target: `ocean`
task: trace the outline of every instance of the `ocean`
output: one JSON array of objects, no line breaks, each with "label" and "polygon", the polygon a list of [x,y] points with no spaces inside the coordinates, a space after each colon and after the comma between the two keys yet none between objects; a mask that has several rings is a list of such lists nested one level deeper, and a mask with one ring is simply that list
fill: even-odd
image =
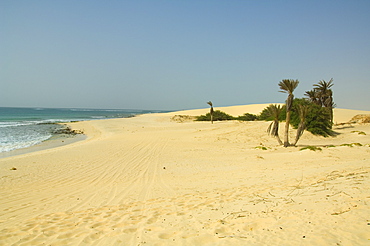
[{"label": "ocean", "polygon": [[140,114],[164,112],[165,111],[135,110],[105,109],[101,109],[51,108],[20,108],[0,107],[0,153],[29,147],[50,139],[55,135],[55,130],[62,127],[61,125],[50,123],[58,123],[78,121],[131,117]]}]

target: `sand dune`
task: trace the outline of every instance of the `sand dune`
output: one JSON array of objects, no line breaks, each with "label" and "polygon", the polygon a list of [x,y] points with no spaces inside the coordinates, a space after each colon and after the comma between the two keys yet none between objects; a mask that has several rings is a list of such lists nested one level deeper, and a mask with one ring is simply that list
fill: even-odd
[{"label": "sand dune", "polygon": [[[144,115],[134,118],[106,120],[73,123],[71,127],[84,130],[88,136],[86,140],[61,147],[0,159],[0,245],[242,245],[365,245],[369,244],[370,186],[370,124],[343,125],[334,128],[340,134],[334,138],[317,137],[305,132],[297,148],[285,148],[278,146],[276,140],[266,135],[266,129],[270,122],[216,122],[212,125],[208,122],[189,122],[179,123],[169,120],[174,114],[199,115],[208,112],[208,108],[173,113]],[[233,115],[240,115],[244,113],[258,113],[267,105],[245,105],[218,109]],[[335,109],[336,122],[346,122],[355,115],[369,112]],[[321,147],[321,151],[299,150],[306,145]]]},{"label": "sand dune", "polygon": [[[252,104],[250,105],[243,105],[227,107],[215,107],[215,110],[220,110],[229,114],[233,116],[239,116],[248,113],[254,114],[258,115],[263,109],[271,104]],[[342,123],[350,121],[353,116],[360,114],[370,114],[370,111],[355,110],[347,109],[334,108],[334,123]],[[196,116],[208,113],[210,108],[205,108],[203,109],[187,110],[168,113],[171,115],[175,115],[176,114],[181,115],[185,115]],[[272,103],[279,105],[285,105],[280,103]]]},{"label": "sand dune", "polygon": [[[265,108],[270,104],[252,104],[250,105],[242,105],[226,107],[215,107],[215,110],[220,110],[229,114],[235,116],[243,115],[245,113],[258,114]],[[209,108],[205,108],[203,109],[186,110],[168,113],[171,114],[180,114],[187,115],[196,116],[208,113],[209,112]]]}]

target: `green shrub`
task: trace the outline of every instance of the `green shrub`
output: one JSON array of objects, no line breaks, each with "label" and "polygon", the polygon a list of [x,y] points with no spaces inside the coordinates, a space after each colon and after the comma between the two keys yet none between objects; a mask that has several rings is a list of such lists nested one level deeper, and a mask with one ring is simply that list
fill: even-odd
[{"label": "green shrub", "polygon": [[269,112],[267,108],[265,108],[260,114],[259,116],[258,114],[258,120],[271,121],[273,120],[273,118]]},{"label": "green shrub", "polygon": [[255,149],[267,150],[267,147],[263,146],[259,146],[255,147]]},{"label": "green shrub", "polygon": [[[258,116],[250,113],[246,113],[240,116],[236,117],[234,117],[226,113],[219,110],[215,110],[213,114],[213,120],[216,121],[234,120],[245,121],[253,121],[258,120]],[[211,120],[210,113],[206,113],[208,114],[198,116],[196,117],[196,121],[209,121]]]},{"label": "green shrub", "polygon": [[[236,119],[234,117],[226,113],[219,110],[215,110],[213,114],[213,121],[219,121],[232,120]],[[210,113],[208,113],[205,115],[197,116],[196,119],[198,121],[211,121],[211,117]]]},{"label": "green shrub", "polygon": [[254,121],[258,119],[257,115],[252,114],[248,113],[245,113],[244,115],[236,117],[235,119],[237,120],[244,121]]},{"label": "green shrub", "polygon": [[309,112],[306,118],[306,130],[310,132],[315,135],[320,135],[326,137],[335,135],[334,131],[332,131],[332,124],[330,118],[330,114],[329,110],[311,102],[305,99],[297,99],[299,98],[293,100],[293,108],[291,116],[291,124],[294,128],[298,127],[300,121],[299,116],[297,110],[299,104],[304,105],[309,105]]},{"label": "green shrub", "polygon": [[300,151],[308,149],[309,150],[314,151],[318,150],[321,151],[323,150],[319,147],[313,146],[306,146],[308,147],[304,147],[300,149]]},{"label": "green shrub", "polygon": [[358,147],[364,146],[360,143],[352,143],[350,144],[342,144],[339,146],[345,146],[349,147],[360,146]]},{"label": "green shrub", "polygon": [[[275,120],[274,119],[269,112],[267,108],[267,106],[257,117],[258,120],[271,121]],[[285,104],[282,108],[282,110],[279,116],[279,121],[284,121],[286,118],[286,108]]]},{"label": "green shrub", "polygon": [[[291,119],[290,123],[296,130],[300,122],[300,120],[297,108],[298,108],[298,105],[305,105],[309,106],[309,112],[306,118],[306,130],[310,132],[315,135],[320,135],[326,137],[335,135],[335,133],[332,129],[332,124],[330,118],[330,114],[329,110],[313,103],[305,99],[296,98],[293,102],[293,109],[291,113]],[[269,113],[266,107],[257,118],[259,120],[272,121],[273,119]],[[284,121],[286,117],[286,107],[284,106],[279,118],[280,121]]]}]

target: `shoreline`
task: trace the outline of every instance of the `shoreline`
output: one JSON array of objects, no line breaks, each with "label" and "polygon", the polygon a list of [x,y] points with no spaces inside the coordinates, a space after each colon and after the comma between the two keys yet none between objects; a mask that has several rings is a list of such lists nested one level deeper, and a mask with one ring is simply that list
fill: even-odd
[{"label": "shoreline", "polygon": [[[54,139],[53,137],[38,144],[25,148],[0,153],[0,159],[21,155],[59,147],[75,143],[81,141],[86,140],[89,136],[86,134],[78,134],[75,136],[59,136]],[[209,112],[209,108],[203,108],[199,109],[195,109],[183,110],[160,113],[140,114],[133,116],[121,118],[102,119],[96,120],[77,121],[73,122],[68,122],[56,123],[58,124],[65,125],[73,128],[74,123],[104,120],[126,119],[143,116],[144,115],[151,115],[155,114],[170,115],[174,116],[177,115],[183,115],[198,116]],[[270,104],[252,104],[248,105],[240,105],[220,107],[215,107],[215,109],[223,111],[227,113],[236,117],[246,113],[245,108],[248,107],[248,113],[257,114]],[[353,116],[357,114],[370,114],[370,111],[334,108],[334,123],[337,124],[344,123],[348,123]],[[278,104],[283,105],[283,103],[271,103],[274,104]],[[76,128],[73,130],[81,130]]]},{"label": "shoreline", "polygon": [[40,143],[29,147],[18,149],[0,153],[0,159],[5,158],[22,155],[40,151],[51,149],[63,146],[72,144],[76,142],[82,141],[87,139],[87,136],[83,134],[78,134],[75,136],[63,136],[51,137],[51,138]]}]

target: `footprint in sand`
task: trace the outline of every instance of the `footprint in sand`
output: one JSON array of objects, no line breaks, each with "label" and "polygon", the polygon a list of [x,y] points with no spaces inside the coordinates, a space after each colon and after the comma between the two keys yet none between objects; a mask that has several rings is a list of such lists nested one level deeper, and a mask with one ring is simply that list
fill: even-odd
[{"label": "footprint in sand", "polygon": [[86,237],[86,238],[82,241],[89,244],[103,237],[104,235],[104,234],[100,232],[95,232],[97,233],[93,233]]},{"label": "footprint in sand", "polygon": [[119,223],[118,223],[114,225],[114,228],[122,228],[127,226],[127,223],[123,222]]},{"label": "footprint in sand", "polygon": [[151,224],[156,222],[157,221],[157,217],[152,217],[147,220],[147,224]]},{"label": "footprint in sand", "polygon": [[169,233],[161,233],[157,236],[161,239],[168,239],[176,235],[176,233],[174,232],[170,233],[172,232],[167,232]]},{"label": "footprint in sand", "polygon": [[122,231],[125,233],[133,233],[137,231],[137,228],[129,228]]}]

